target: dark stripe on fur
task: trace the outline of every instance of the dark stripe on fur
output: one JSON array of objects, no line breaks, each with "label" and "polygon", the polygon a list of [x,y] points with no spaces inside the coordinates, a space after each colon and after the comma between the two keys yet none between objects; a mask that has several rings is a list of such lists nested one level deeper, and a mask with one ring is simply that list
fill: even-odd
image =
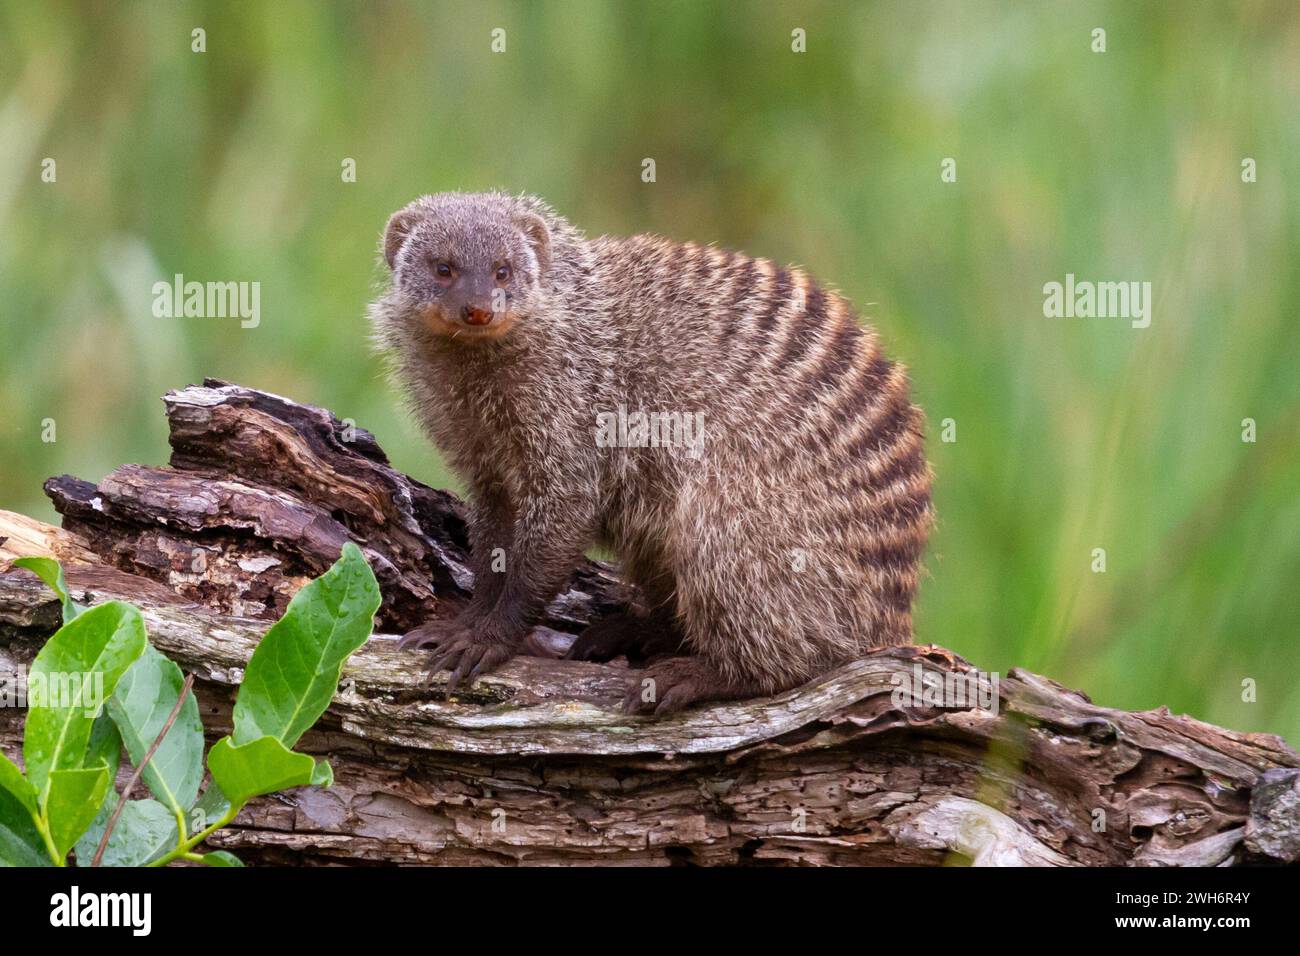
[{"label": "dark stripe on fur", "polygon": [[812,343],[816,340],[821,329],[825,327],[828,317],[827,300],[824,292],[815,285],[810,285],[807,292],[804,311],[796,314],[789,325],[784,348],[776,360],[775,367],[777,371],[784,371],[794,364],[805,354]]},{"label": "dark stripe on fur", "polygon": [[759,341],[766,341],[775,325],[780,311],[787,306],[792,286],[792,277],[788,270],[781,268],[777,268],[772,288],[768,295],[767,307],[758,321]]}]

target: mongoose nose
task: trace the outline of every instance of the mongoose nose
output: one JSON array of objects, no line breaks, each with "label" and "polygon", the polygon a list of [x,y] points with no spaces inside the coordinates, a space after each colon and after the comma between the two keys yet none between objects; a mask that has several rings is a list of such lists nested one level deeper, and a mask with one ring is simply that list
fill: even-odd
[{"label": "mongoose nose", "polygon": [[479,326],[487,325],[491,322],[493,315],[491,311],[472,306],[467,305],[462,308],[462,318],[467,324]]}]

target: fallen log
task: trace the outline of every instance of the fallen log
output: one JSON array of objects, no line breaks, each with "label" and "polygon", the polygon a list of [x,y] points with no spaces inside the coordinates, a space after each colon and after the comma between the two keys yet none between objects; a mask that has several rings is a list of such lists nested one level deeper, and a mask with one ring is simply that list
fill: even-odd
[{"label": "fallen log", "polygon": [[[396,650],[394,636],[431,614],[453,614],[471,592],[463,511],[455,498],[394,471],[371,434],[314,407],[212,380],[165,397],[173,451],[169,468],[123,465],[96,485],[65,476],[46,483],[65,526],[60,530],[5,511],[0,517],[0,567],[21,554],[53,554],[64,561],[71,588],[84,603],[119,597],[142,607],[153,643],[194,675],[206,729],[213,740],[229,731],[233,696],[252,648],[298,587],[330,564],[347,538],[362,546],[385,592],[375,637],[350,659],[338,697],[298,748],[332,760],[336,785],[257,800],[209,843],[260,863],[646,864],[817,864],[1224,865],[1293,862],[1300,857],[1300,755],[1273,734],[1239,734],[1161,710],[1131,713],[1095,706],[1082,694],[1017,669],[996,681],[937,645],[882,650],[794,691],[770,698],[694,708],[664,720],[625,716],[617,705],[637,673],[624,662],[603,665],[557,660],[583,627],[635,600],[607,564],[586,563],[531,637],[529,653],[449,697],[440,678],[427,688],[419,659]],[[0,571],[0,678],[10,694],[22,694],[22,671],[60,619],[55,597],[26,571]],[[975,686],[992,691],[987,699],[911,698],[904,688]],[[19,754],[22,710],[0,707],[0,748]]]}]

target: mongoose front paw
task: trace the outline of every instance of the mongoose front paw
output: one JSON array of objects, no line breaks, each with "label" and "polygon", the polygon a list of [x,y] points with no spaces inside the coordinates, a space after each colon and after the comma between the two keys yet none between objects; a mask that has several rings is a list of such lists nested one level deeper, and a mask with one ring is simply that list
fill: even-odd
[{"label": "mongoose front paw", "polygon": [[399,642],[400,649],[430,650],[426,685],[432,684],[434,675],[446,669],[451,672],[445,692],[450,695],[463,679],[471,684],[480,676],[499,666],[518,652],[519,643],[495,633],[486,624],[476,624],[458,619],[428,622],[405,635]]},{"label": "mongoose front paw", "polygon": [[429,655],[428,682],[432,683],[433,675],[443,670],[452,671],[446,686],[446,692],[449,696],[463,679],[467,679],[470,685],[480,676],[494,669],[515,655],[518,649],[515,644],[486,640],[466,631],[449,639]]},{"label": "mongoose front paw", "polygon": [[672,657],[658,662],[642,670],[634,672],[634,682],[623,702],[624,712],[629,714],[652,713],[657,717],[668,715],[695,703],[739,698],[750,696],[749,691],[729,685],[711,665],[698,657]]}]

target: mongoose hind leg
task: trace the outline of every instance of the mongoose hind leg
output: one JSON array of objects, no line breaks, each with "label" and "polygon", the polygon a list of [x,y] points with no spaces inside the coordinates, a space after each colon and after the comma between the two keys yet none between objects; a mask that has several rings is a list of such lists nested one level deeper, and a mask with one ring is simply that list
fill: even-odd
[{"label": "mongoose hind leg", "polygon": [[585,629],[578,637],[565,655],[565,659],[604,662],[625,655],[631,664],[636,665],[656,656],[680,653],[686,635],[671,613],[664,611],[644,615],[630,610],[610,615]]}]

